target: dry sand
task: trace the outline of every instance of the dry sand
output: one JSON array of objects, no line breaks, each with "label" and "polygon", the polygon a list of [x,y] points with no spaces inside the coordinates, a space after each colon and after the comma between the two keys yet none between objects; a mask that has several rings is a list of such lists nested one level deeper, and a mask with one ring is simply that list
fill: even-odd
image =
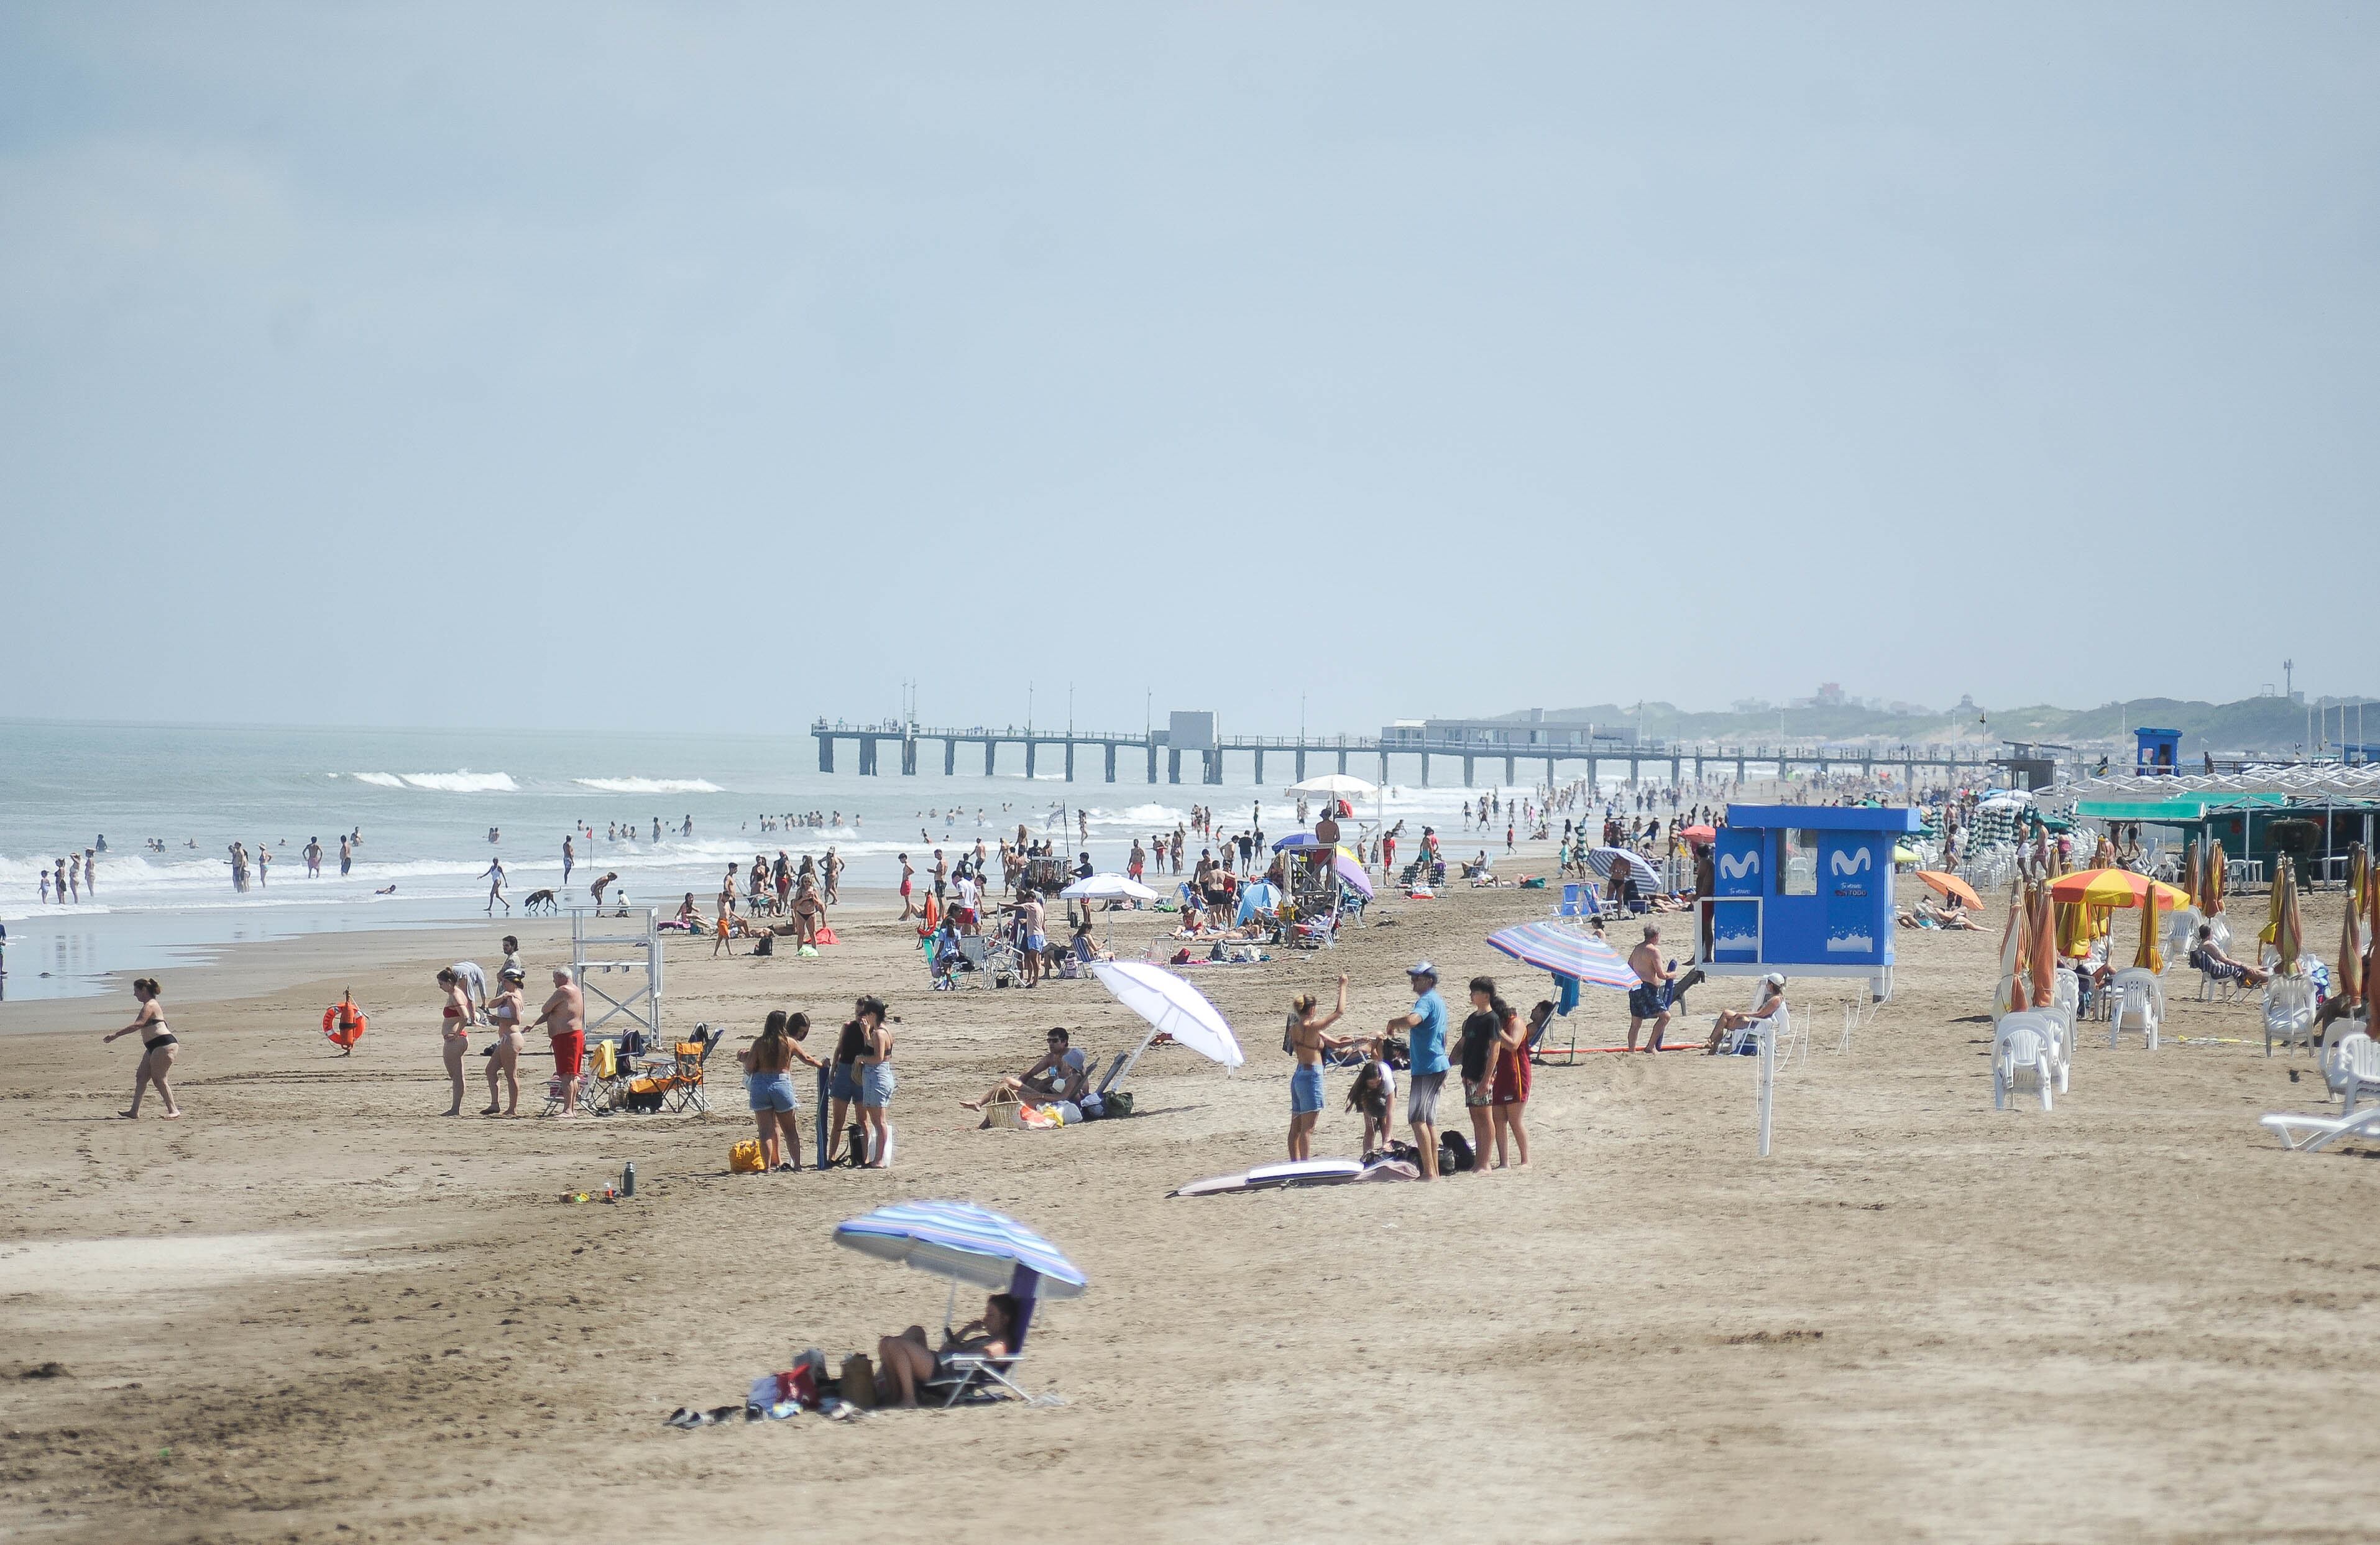
[{"label": "dry sand", "polygon": [[[907,929],[851,906],[822,960],[710,961],[708,943],[672,947],[672,1023],[722,1020],[747,1035],[777,1004],[839,1017],[857,991],[884,991],[905,1019],[894,1170],[731,1178],[724,1150],[750,1129],[731,1076],[710,1118],[443,1120],[433,984],[443,940],[402,967],[330,938],[261,974],[273,991],[207,1003],[168,989],[187,1120],[118,1122],[137,1047],[89,1030],[7,1037],[0,1297],[11,1332],[0,1380],[0,1538],[82,1539],[946,1538],[964,1532],[1135,1539],[2343,1539],[2368,1532],[2363,1386],[2380,1294],[2372,1150],[2292,1156],[2255,1125],[2260,1112],[2323,1103],[2306,1059],[2265,1058],[2249,1004],[2199,1005],[2178,972],[2173,1033],[2236,1041],[2113,1051],[2089,1035],[2058,1111],[1991,1110],[1985,1045],[1996,935],[1901,934],[1898,997],[1839,1052],[1839,989],[1796,984],[1821,1046],[1781,1084],[1773,1158],[1754,1157],[1750,1060],[1609,1055],[1538,1070],[1530,1170],[1420,1184],[1170,1201],[1170,1187],[1281,1154],[1288,1070],[1273,1033],[1286,995],[1350,971],[1358,1023],[1402,1012],[1403,962],[1431,955],[1451,982],[1493,971],[1525,1005],[1546,984],[1483,946],[1491,927],[1542,913],[1542,893],[1458,891],[1325,955],[1192,974],[1242,1028],[1252,1064],[1234,1078],[1177,1049],[1144,1060],[1137,1118],[1059,1133],[978,1132],[954,1102],[1030,1059],[1055,1022],[1104,1057],[1134,1033],[1097,984],[929,995]],[[668,1430],[673,1406],[725,1404],[805,1345],[840,1354],[942,1309],[938,1282],[832,1247],[832,1224],[889,1198],[965,1197],[1010,1211],[1066,1247],[1093,1285],[1038,1319],[1025,1371],[1065,1404]],[[315,1027],[350,972],[374,1027],[353,1059],[333,1057]],[[640,1195],[619,1207],[557,1203],[634,1159]],[[1359,1134],[1336,1074],[1318,1150],[1348,1153]],[[1589,995],[1584,1040],[1613,1041],[1625,1028],[1617,994]],[[2311,898],[2310,935],[2327,957],[2339,918],[2335,890]],[[534,964],[565,953],[552,925],[518,926]],[[1697,991],[1693,1023],[1746,993],[1720,981]],[[1134,954],[1155,917],[1122,916],[1113,931]]]}]

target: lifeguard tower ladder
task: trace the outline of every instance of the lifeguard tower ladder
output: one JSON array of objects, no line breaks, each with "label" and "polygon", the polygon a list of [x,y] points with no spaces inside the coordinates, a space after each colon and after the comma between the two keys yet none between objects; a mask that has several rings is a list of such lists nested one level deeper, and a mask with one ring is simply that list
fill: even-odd
[{"label": "lifeguard tower ladder", "polygon": [[[574,979],[580,987],[589,1011],[586,1028],[589,1039],[616,1039],[619,1029],[601,1038],[596,1033],[610,1021],[624,1016],[643,1033],[649,1045],[662,1045],[664,954],[659,932],[656,907],[612,908],[608,910],[572,907]],[[614,972],[629,973],[629,980],[615,993],[609,979]],[[598,999],[604,1006],[600,1015],[592,1012]],[[641,917],[641,931],[629,931]],[[590,951],[603,952],[599,959]]]}]

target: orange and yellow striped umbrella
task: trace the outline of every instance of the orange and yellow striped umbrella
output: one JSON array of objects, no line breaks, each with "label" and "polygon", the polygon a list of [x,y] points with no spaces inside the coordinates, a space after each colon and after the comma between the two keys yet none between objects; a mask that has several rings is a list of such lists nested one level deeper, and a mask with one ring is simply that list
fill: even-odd
[{"label": "orange and yellow striped umbrella", "polygon": [[2051,894],[2057,901],[2094,906],[2125,908],[2139,906],[2154,888],[2161,907],[2169,911],[2188,904],[2188,895],[2175,887],[2121,869],[2097,869],[2062,877],[2050,884]]}]

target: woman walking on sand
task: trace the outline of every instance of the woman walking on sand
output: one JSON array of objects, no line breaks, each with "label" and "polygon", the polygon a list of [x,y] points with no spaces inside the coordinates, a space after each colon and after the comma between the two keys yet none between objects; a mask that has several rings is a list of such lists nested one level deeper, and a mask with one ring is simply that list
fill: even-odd
[{"label": "woman walking on sand", "polygon": [[508,917],[510,912],[509,901],[504,894],[505,875],[500,858],[492,858],[490,868],[479,878],[487,879],[492,882],[486,910],[491,917],[494,906],[500,903],[505,906]]},{"label": "woman walking on sand", "polygon": [[164,1119],[178,1119],[181,1114],[169,1086],[168,1073],[176,1058],[177,1039],[164,1020],[161,985],[153,979],[142,978],[133,981],[132,990],[140,1007],[132,1023],[103,1038],[107,1044],[119,1037],[139,1032],[143,1037],[143,1051],[137,1073],[135,1090],[130,1107],[117,1113],[125,1119],[138,1119],[144,1091],[152,1082],[164,1107]]},{"label": "woman walking on sand", "polygon": [[888,1168],[890,1159],[889,1106],[896,1083],[892,1063],[894,1037],[883,1001],[870,994],[856,1001],[856,1011],[862,1033],[862,1046],[857,1059],[861,1119],[867,1140],[867,1167]]},{"label": "woman walking on sand", "polygon": [[[516,1114],[518,1100],[517,1060],[526,1041],[523,1024],[525,972],[518,966],[508,966],[500,972],[498,991],[486,1009],[495,1029],[495,1039],[486,1070],[490,1103],[480,1113],[486,1116]],[[504,1089],[504,1099],[500,1112],[498,1089],[500,1077]]]},{"label": "woman walking on sand", "polygon": [[450,967],[438,971],[436,980],[446,995],[442,1013],[442,1045],[443,1061],[451,1083],[453,1099],[445,1116],[459,1116],[465,1091],[465,1059],[468,1053],[468,1035],[474,1015],[456,971]]}]

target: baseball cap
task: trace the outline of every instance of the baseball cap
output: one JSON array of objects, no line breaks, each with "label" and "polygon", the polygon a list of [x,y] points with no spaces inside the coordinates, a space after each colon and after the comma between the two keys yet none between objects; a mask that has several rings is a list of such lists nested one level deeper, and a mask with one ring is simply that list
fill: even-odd
[{"label": "baseball cap", "polygon": [[1773,971],[1764,975],[1763,981],[1773,985],[1781,986],[1785,984],[1786,979],[1782,973]]},{"label": "baseball cap", "polygon": [[1417,962],[1408,968],[1407,975],[1411,977],[1427,977],[1435,980],[1438,975],[1437,967],[1430,962],[1425,959]]}]

